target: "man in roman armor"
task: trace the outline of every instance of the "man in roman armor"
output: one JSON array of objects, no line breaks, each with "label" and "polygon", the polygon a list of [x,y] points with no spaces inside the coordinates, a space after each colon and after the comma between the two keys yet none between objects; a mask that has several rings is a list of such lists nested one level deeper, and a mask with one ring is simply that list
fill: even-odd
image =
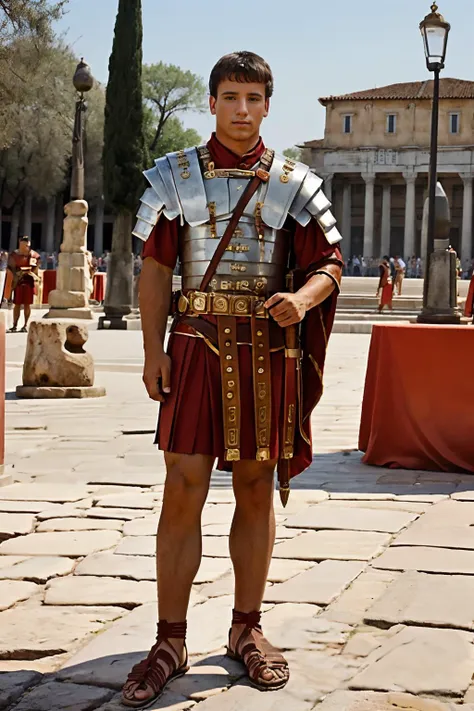
[{"label": "man in roman armor", "polygon": [[[215,460],[219,469],[231,471],[236,504],[230,535],[230,550],[235,576],[235,602],[226,653],[243,664],[253,685],[262,690],[276,690],[286,685],[290,675],[286,659],[264,636],[259,618],[276,531],[273,506],[274,472],[277,467],[282,503],[287,504],[290,479],[308,467],[312,460],[310,416],[321,395],[325,352],[333,321],[343,262],[337,245],[341,239],[320,179],[304,164],[286,158],[265,147],[259,133],[262,120],[267,116],[274,83],[270,67],[261,57],[249,52],[238,52],[219,59],[210,76],[210,110],[216,119],[216,129],[207,145],[166,155],[145,172],[149,185],[142,198],[134,234],[145,240],[140,288],[140,302],[145,350],[144,381],[150,398],[162,402],[155,443],[164,451],[167,473],[157,541],[159,620],[157,641],[146,659],[132,669],[123,690],[123,704],[141,709],[158,697],[169,681],[187,672],[186,619],[191,587],[202,558],[201,517]],[[178,259],[181,263],[182,289],[172,298],[173,272]],[[167,353],[164,346],[169,309],[174,313]]]}]

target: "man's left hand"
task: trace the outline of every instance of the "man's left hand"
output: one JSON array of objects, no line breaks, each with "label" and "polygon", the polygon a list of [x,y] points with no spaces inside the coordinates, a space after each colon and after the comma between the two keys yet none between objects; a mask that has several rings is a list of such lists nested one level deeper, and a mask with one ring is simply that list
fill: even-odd
[{"label": "man's left hand", "polygon": [[276,293],[263,305],[269,310],[271,315],[280,327],[284,328],[299,323],[304,319],[307,309],[304,299],[297,294],[285,293]]}]

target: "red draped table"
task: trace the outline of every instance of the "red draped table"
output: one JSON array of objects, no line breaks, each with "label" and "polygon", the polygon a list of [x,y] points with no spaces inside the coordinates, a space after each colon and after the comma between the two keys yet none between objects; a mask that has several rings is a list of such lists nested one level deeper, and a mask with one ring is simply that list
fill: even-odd
[{"label": "red draped table", "polygon": [[359,448],[366,453],[362,460],[367,464],[385,467],[449,472],[458,471],[474,472],[474,328],[470,326],[446,326],[386,324],[374,326],[369,354],[359,438]]},{"label": "red draped table", "polygon": [[48,299],[50,291],[56,290],[57,272],[58,271],[50,269],[52,270],[46,270],[42,272],[42,304],[48,304]]},{"label": "red draped table", "polygon": [[466,299],[464,315],[468,317],[474,316],[474,273],[470,282],[470,284],[467,299]]},{"label": "red draped table", "polygon": [[5,420],[5,331],[6,315],[5,311],[0,311],[0,484],[2,480],[1,478],[4,472],[4,450]]},{"label": "red draped table", "polygon": [[106,278],[107,276],[105,272],[95,272],[93,279],[93,290],[91,295],[91,299],[96,301],[100,303],[104,301],[105,297],[106,287]]}]

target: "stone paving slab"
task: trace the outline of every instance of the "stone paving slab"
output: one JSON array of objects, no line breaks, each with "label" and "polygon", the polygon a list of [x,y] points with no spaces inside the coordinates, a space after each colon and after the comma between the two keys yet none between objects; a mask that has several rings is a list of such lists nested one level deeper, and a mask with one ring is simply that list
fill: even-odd
[{"label": "stone paving slab", "polygon": [[115,694],[109,689],[102,689],[95,687],[50,681],[35,688],[26,694],[16,707],[14,711],[70,711],[92,711],[100,704],[110,699]]},{"label": "stone paving slab", "polygon": [[86,510],[85,515],[92,518],[112,519],[119,519],[123,521],[132,520],[136,518],[142,518],[150,514],[149,509],[129,509],[105,508],[96,506],[98,507],[93,507]]},{"label": "stone paving slab", "polygon": [[145,581],[124,580],[117,578],[107,578],[87,576],[75,576],[71,577],[54,579],[47,584],[44,601],[46,605],[115,605],[131,609],[143,603],[156,600],[156,583]]},{"label": "stone paving slab", "polygon": [[112,530],[121,530],[123,526],[122,521],[115,519],[111,520],[103,519],[79,518],[58,518],[46,520],[40,523],[35,530],[38,532],[51,532],[72,531],[95,530],[109,529]]},{"label": "stone paving slab", "polygon": [[416,697],[411,695],[393,692],[389,693],[345,691],[341,690],[329,695],[321,704],[317,706],[317,711],[399,711],[403,708],[407,711],[462,711],[474,711],[474,707],[469,704],[460,706],[454,703],[441,701],[424,697]]},{"label": "stone paving slab", "polygon": [[126,556],[155,556],[156,548],[156,540],[155,536],[127,536],[122,539],[116,549],[115,553]]},{"label": "stone paving slab", "polygon": [[[40,512],[36,514],[36,518],[40,521],[61,518],[70,518],[85,517],[85,511],[82,507],[82,502],[85,500],[81,500],[75,503],[57,504],[44,504]],[[92,499],[91,501],[90,505],[92,505]]]},{"label": "stone paving slab", "polygon": [[24,556],[0,556],[0,572],[4,568],[8,568],[21,562],[27,558]]},{"label": "stone paving slab", "polygon": [[24,513],[0,513],[0,541],[1,541],[20,535],[24,535],[30,533],[34,530],[35,518],[33,515]]},{"label": "stone paving slab", "polygon": [[203,557],[197,574],[195,578],[195,584],[211,583],[215,581],[226,574],[231,571],[231,564],[230,559]]},{"label": "stone paving slab", "polygon": [[11,580],[0,580],[0,611],[6,610],[16,604],[31,597],[41,590],[39,586],[31,582]]},{"label": "stone paving slab", "polygon": [[428,695],[461,696],[467,691],[474,671],[473,635],[466,632],[455,630],[406,627],[396,627],[392,636],[368,657],[366,668],[354,677],[350,683],[352,689],[383,691],[402,691],[418,695]]},{"label": "stone paving slab", "polygon": [[[86,477],[86,484],[101,484],[120,485],[133,487],[137,486],[144,487],[150,487],[161,483],[162,477],[159,472],[147,472],[137,468],[133,473],[128,469],[121,470],[118,462],[114,467],[107,467],[108,471],[104,471],[100,467],[98,471],[92,471]],[[85,469],[92,469],[89,465],[85,465]],[[78,471],[82,468],[78,466]]]},{"label": "stone paving slab", "polygon": [[148,493],[135,495],[131,494],[110,494],[100,497],[94,497],[94,502],[96,506],[107,508],[140,509],[152,509],[156,508],[159,502],[159,498],[156,494]]},{"label": "stone paving slab", "polygon": [[27,484],[15,484],[2,488],[1,495],[3,500],[13,500],[17,501],[21,500],[33,502],[37,502],[41,501],[62,503],[69,502],[73,502],[87,497],[89,491],[86,486],[76,485],[71,484],[65,485],[57,483],[51,484],[41,484],[29,483]]},{"label": "stone paving slab", "polygon": [[[8,500],[6,501],[0,500],[0,511],[7,513],[38,513],[45,509],[45,501],[24,501]],[[4,488],[0,489],[0,494]]]},{"label": "stone paving slab", "polygon": [[418,515],[402,511],[393,511],[347,507],[311,506],[300,513],[287,519],[286,526],[310,529],[332,529],[362,531],[373,531],[387,533],[396,533],[416,519]]},{"label": "stone paving slab", "polygon": [[7,709],[10,704],[12,704],[20,698],[24,692],[41,681],[42,675],[34,671],[21,671],[17,672],[13,672],[0,674],[0,709]]},{"label": "stone paving slab", "polygon": [[[24,559],[7,567],[0,567],[0,579],[21,580],[25,580],[41,584],[46,583],[50,578],[58,576],[64,576],[72,573],[77,562],[67,557],[49,557],[38,556]],[[7,561],[12,556],[4,556]]]},{"label": "stone paving slab", "polygon": [[276,648],[299,650],[305,650],[323,649],[327,647],[337,649],[342,647],[347,640],[353,628],[348,625],[329,621],[319,616],[321,609],[317,605],[282,603],[274,606],[262,615],[262,625],[266,636]]},{"label": "stone paving slab", "polygon": [[198,707],[199,711],[244,711],[295,711],[312,711],[315,702],[301,701],[288,691],[288,687],[285,689],[276,693],[263,693],[255,689],[242,683],[234,686],[228,691],[221,695],[214,696],[200,703]]},{"label": "stone paving slab", "polygon": [[321,561],[326,559],[341,560],[369,560],[382,552],[391,540],[389,535],[374,532],[360,531],[330,530],[305,532],[293,539],[275,545],[274,554],[275,558],[283,557],[292,559]]},{"label": "stone paving slab", "polygon": [[149,515],[144,518],[138,518],[126,522],[123,529],[124,536],[155,536],[157,532],[158,522],[158,515]]},{"label": "stone paving slab", "polygon": [[409,570],[416,570],[424,572],[474,575],[474,551],[448,549],[429,547],[403,547],[391,547],[372,563],[375,568],[404,571]]},{"label": "stone paving slab", "polygon": [[156,581],[156,564],[154,558],[145,556],[135,556],[121,555],[110,553],[99,553],[88,556],[78,564],[75,570],[75,575],[91,576],[114,577],[126,578],[139,581],[143,580]]},{"label": "stone paving slab", "polygon": [[[191,708],[195,707],[195,702],[177,695],[171,691],[165,690],[161,697],[153,704],[149,707],[150,711],[161,709],[166,709],[166,711],[186,711]],[[121,694],[117,694],[111,701],[99,707],[96,711],[124,711],[125,708],[121,702]]]},{"label": "stone paving slab", "polygon": [[400,574],[390,571],[376,570],[368,568],[333,602],[329,606],[324,613],[324,617],[328,619],[353,625],[360,624],[366,611],[372,604],[376,600],[384,593],[389,586]]},{"label": "stone paving slab", "polygon": [[0,659],[25,660],[38,659],[73,651],[88,635],[101,631],[104,625],[118,619],[125,613],[121,607],[88,607],[74,606],[63,608],[42,606],[33,608],[17,607],[0,613]]},{"label": "stone paving slab", "polygon": [[266,590],[265,602],[298,602],[322,605],[329,605],[362,571],[364,566],[361,562],[325,561],[298,575],[286,582],[274,585]]},{"label": "stone paving slab", "polygon": [[[402,511],[418,514],[423,514],[431,508],[432,504],[428,503],[406,501],[402,501],[394,497],[394,499],[354,500],[344,499],[343,507],[383,510]],[[341,507],[341,500],[332,498],[322,502],[321,506],[336,507]]]},{"label": "stone paving slab", "polygon": [[112,548],[121,540],[121,534],[117,531],[104,530],[100,531],[92,531],[36,533],[5,541],[0,544],[0,554],[36,556],[55,556],[82,557],[101,550]]},{"label": "stone paving slab", "polygon": [[397,579],[366,613],[365,620],[368,624],[392,623],[419,624],[424,626],[451,627],[469,630],[474,630],[474,577],[466,576],[431,575],[411,571],[403,574]]}]

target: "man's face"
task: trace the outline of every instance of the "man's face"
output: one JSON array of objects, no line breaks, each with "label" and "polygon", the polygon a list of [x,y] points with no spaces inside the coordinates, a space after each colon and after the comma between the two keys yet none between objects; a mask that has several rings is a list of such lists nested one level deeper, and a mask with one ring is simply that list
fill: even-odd
[{"label": "man's face", "polygon": [[216,116],[216,127],[221,136],[226,136],[234,141],[247,141],[251,138],[259,135],[260,125],[269,112],[269,100],[265,98],[265,85],[261,83],[252,83],[224,80],[219,84],[217,99],[210,97],[210,113]]},{"label": "man's face", "polygon": [[20,253],[26,255],[29,253],[30,249],[30,242],[23,241],[19,241],[19,249]]}]

